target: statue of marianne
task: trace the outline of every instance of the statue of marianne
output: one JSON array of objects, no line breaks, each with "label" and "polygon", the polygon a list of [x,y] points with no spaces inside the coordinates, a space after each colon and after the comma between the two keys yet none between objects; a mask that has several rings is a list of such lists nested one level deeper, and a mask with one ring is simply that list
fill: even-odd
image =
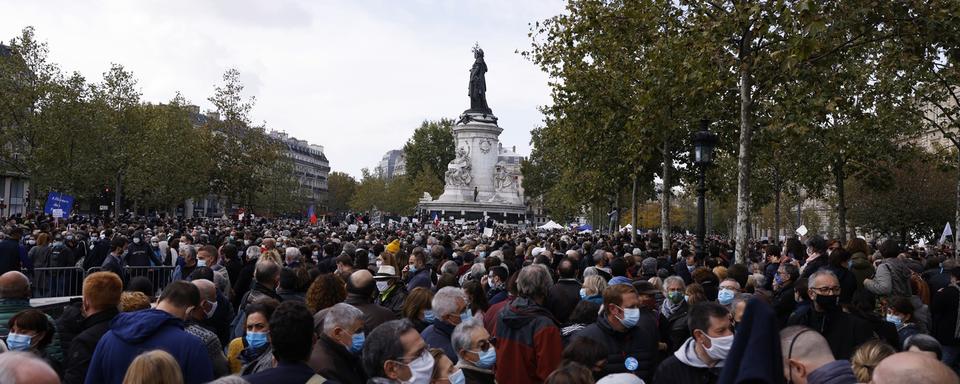
[{"label": "statue of marianne", "polygon": [[485,74],[488,70],[484,60],[484,54],[483,50],[479,48],[479,45],[475,45],[473,50],[475,61],[470,71],[470,75],[468,93],[471,102],[469,111],[488,114],[492,114],[491,110],[488,106],[485,96],[486,89]]}]

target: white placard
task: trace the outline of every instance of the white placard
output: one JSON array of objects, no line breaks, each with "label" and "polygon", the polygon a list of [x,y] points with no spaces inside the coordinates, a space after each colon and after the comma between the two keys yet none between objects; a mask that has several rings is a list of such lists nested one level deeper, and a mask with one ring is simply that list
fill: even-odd
[{"label": "white placard", "polygon": [[456,219],[455,221],[455,225],[463,225],[465,223],[464,219]]},{"label": "white placard", "polygon": [[796,233],[801,236],[805,236],[806,233],[808,233],[808,229],[804,226],[806,225],[802,225],[796,229]]},{"label": "white placard", "polygon": [[54,218],[62,218],[64,217],[64,213],[63,209],[55,208],[57,209],[52,209],[51,213]]},{"label": "white placard", "polygon": [[485,228],[483,231],[483,236],[489,238],[493,236],[493,228]]},{"label": "white placard", "polygon": [[350,224],[352,225],[349,225],[347,231],[353,233],[354,233],[358,230],[358,226],[354,224]]}]

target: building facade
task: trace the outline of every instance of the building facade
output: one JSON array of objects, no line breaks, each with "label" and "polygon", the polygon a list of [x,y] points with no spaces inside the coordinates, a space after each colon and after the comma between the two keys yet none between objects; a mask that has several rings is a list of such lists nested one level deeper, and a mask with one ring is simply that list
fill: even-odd
[{"label": "building facade", "polygon": [[329,161],[326,157],[322,146],[292,137],[283,132],[271,131],[270,136],[286,145],[287,149],[286,154],[293,162],[295,175],[299,183],[301,196],[319,212],[327,211],[328,187],[328,178],[330,171]]},{"label": "building facade", "polygon": [[375,172],[387,179],[391,179],[394,177],[405,175],[405,156],[403,150],[389,150],[384,155],[376,167]]}]

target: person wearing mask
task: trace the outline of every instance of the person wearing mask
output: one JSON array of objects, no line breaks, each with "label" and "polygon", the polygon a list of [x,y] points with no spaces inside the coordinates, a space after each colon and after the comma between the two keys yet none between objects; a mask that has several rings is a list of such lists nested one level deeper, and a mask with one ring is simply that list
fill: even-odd
[{"label": "person wearing mask", "polygon": [[397,317],[391,310],[375,304],[373,299],[376,288],[372,274],[367,269],[360,269],[350,275],[346,282],[347,297],[344,302],[355,307],[364,313],[364,333],[369,334],[374,328],[387,321],[396,319]]},{"label": "person wearing mask", "polygon": [[276,292],[276,288],[279,284],[281,267],[272,261],[268,260],[262,260],[256,263],[253,287],[249,290],[241,300],[237,314],[234,318],[234,336],[242,333],[239,327],[239,323],[238,319],[247,316],[243,312],[248,303],[254,303],[267,298],[282,302],[283,298]]},{"label": "person wearing mask", "polygon": [[324,377],[315,373],[313,369],[307,364],[316,337],[305,337],[305,335],[313,335],[314,321],[309,311],[303,303],[291,301],[279,305],[270,320],[270,337],[275,363],[274,367],[243,377],[249,384],[306,383],[315,383],[327,381]]},{"label": "person wearing mask", "polygon": [[206,347],[207,352],[214,369],[214,377],[220,377],[229,374],[229,370],[227,361],[223,351],[223,347],[215,333],[203,327],[200,322],[212,315],[216,308],[216,287],[212,281],[204,279],[197,279],[192,281],[199,291],[201,300],[199,306],[193,308],[187,313],[184,330],[200,339]]},{"label": "person wearing mask", "polygon": [[405,285],[401,284],[400,279],[396,272],[396,268],[392,265],[380,265],[374,277],[378,291],[375,303],[394,312],[399,317],[403,309],[403,304],[408,294]]},{"label": "person wearing mask", "polygon": [[463,373],[466,384],[495,384],[495,377],[492,369],[497,361],[496,351],[490,340],[490,336],[479,319],[471,319],[457,325],[451,338],[452,347],[457,352],[458,360],[456,365]]},{"label": "person wearing mask", "polygon": [[616,284],[606,288],[603,294],[604,302],[601,314],[596,322],[582,330],[577,336],[591,339],[603,344],[607,356],[603,370],[604,374],[632,373],[646,381],[650,380],[656,364],[659,336],[656,318],[652,311],[641,309],[641,301],[636,290],[632,285]]},{"label": "person wearing mask", "polygon": [[741,292],[741,286],[737,281],[731,278],[726,278],[719,285],[719,289],[717,299],[718,303],[725,306],[732,311],[731,305],[736,295]]},{"label": "person wearing mask", "polygon": [[580,300],[585,301],[589,301],[601,305],[603,301],[602,294],[607,286],[607,282],[599,275],[586,276],[579,292]]},{"label": "person wearing mask", "polygon": [[185,383],[205,383],[213,380],[213,368],[205,346],[199,339],[183,330],[183,322],[189,310],[200,305],[200,293],[194,285],[181,281],[174,281],[167,285],[160,297],[156,309],[148,309],[120,314],[111,323],[110,330],[103,336],[93,354],[85,382],[118,384],[122,383],[124,373],[134,358],[141,352],[156,349],[161,349],[173,355],[179,363]]},{"label": "person wearing mask", "polygon": [[163,261],[157,257],[148,243],[145,241],[143,231],[138,230],[133,233],[131,239],[131,243],[128,247],[125,259],[126,265],[133,267],[145,267],[153,265],[160,265]]},{"label": "person wearing mask", "polygon": [[252,303],[247,306],[248,312],[243,325],[244,331],[229,343],[227,354],[228,365],[232,374],[246,374],[253,373],[261,365],[272,366],[273,358],[269,342],[269,336],[270,328],[269,321],[279,303],[272,299],[266,298],[256,303]]},{"label": "person wearing mask", "polygon": [[109,329],[110,323],[119,313],[118,307],[122,290],[122,283],[118,276],[109,272],[96,272],[89,275],[84,279],[82,289],[82,310],[83,318],[80,322],[80,332],[70,341],[69,353],[64,363],[65,367],[63,378],[63,382],[69,384],[83,384],[89,365],[97,344],[101,338]]},{"label": "person wearing mask", "polygon": [[579,290],[581,285],[576,279],[576,274],[577,270],[572,260],[566,259],[561,260],[557,268],[559,279],[551,288],[547,303],[547,307],[561,324],[565,324],[579,300]]},{"label": "person wearing mask", "polygon": [[178,250],[179,259],[183,261],[183,264],[176,267],[173,273],[173,280],[184,280],[193,273],[196,268],[200,267],[200,263],[197,257],[198,255],[197,248],[191,245],[181,243]]},{"label": "person wearing mask", "polygon": [[552,281],[549,270],[542,264],[533,264],[520,270],[517,276],[516,283],[518,297],[511,302],[500,313],[494,328],[497,341],[496,350],[500,363],[496,372],[497,382],[522,384],[543,382],[559,365],[561,359],[562,345],[559,327],[551,313],[543,306],[547,297]]},{"label": "person wearing mask", "polygon": [[733,344],[734,334],[729,312],[726,307],[714,302],[701,302],[691,306],[688,315],[688,320],[691,336],[669,357],[660,364],[657,368],[653,383],[716,383],[728,353]]},{"label": "person wearing mask", "polygon": [[431,276],[431,272],[426,262],[426,256],[421,248],[417,248],[409,257],[407,266],[403,268],[402,273],[406,282],[407,291],[411,291],[416,287],[432,288]]},{"label": "person wearing mask", "polygon": [[310,367],[317,373],[330,380],[345,384],[364,384],[367,378],[362,368],[360,358],[365,341],[363,329],[363,313],[358,309],[348,304],[339,303],[323,311],[322,319],[317,326],[317,339],[312,351],[309,363]]},{"label": "person wearing mask", "polygon": [[663,288],[666,298],[660,308],[660,317],[659,321],[660,333],[660,340],[667,344],[669,352],[675,352],[685,340],[690,336],[687,324],[689,305],[685,299],[684,294],[686,287],[682,279],[678,276],[670,276],[664,281]]},{"label": "person wearing mask", "polygon": [[827,384],[858,383],[849,360],[836,360],[827,341],[820,333],[804,326],[791,326],[781,330],[780,335],[784,376],[789,383],[806,384]]},{"label": "person wearing mask", "polygon": [[51,358],[49,348],[55,336],[55,326],[45,313],[36,309],[26,309],[16,314],[10,318],[6,325],[10,330],[6,340],[6,347],[12,351],[30,352],[47,362],[60,375],[62,366],[62,360]]},{"label": "person wearing mask", "polygon": [[799,277],[799,270],[795,265],[787,263],[782,263],[779,267],[774,278],[773,290],[773,295],[771,302],[778,320],[778,324],[785,324],[789,317],[796,307],[796,302],[794,297],[796,281]]},{"label": "person wearing mask", "polygon": [[451,343],[451,339],[454,328],[462,322],[472,318],[472,313],[467,304],[467,298],[462,289],[454,287],[443,287],[433,297],[431,305],[437,321],[426,328],[421,334],[424,340],[430,347],[442,349],[453,362],[457,362],[456,352]]},{"label": "person wearing mask", "polygon": [[127,243],[126,239],[121,236],[115,236],[110,243],[111,250],[104,260],[101,266],[101,271],[105,271],[114,273],[121,278],[121,280],[126,281],[126,277],[123,268],[123,264],[122,255],[124,254]]},{"label": "person wearing mask", "polygon": [[214,283],[216,284],[218,292],[226,292],[228,293],[232,291],[230,278],[225,267],[220,264],[219,253],[216,248],[210,245],[209,245],[198,248],[196,257],[198,267],[208,267],[214,271]]},{"label": "person wearing mask", "polygon": [[697,262],[695,254],[687,249],[682,249],[679,255],[681,260],[677,262],[674,268],[674,273],[682,278],[687,285],[688,285],[694,282],[692,275],[692,273],[697,266]]},{"label": "person wearing mask", "polygon": [[506,267],[502,266],[495,266],[490,268],[487,274],[486,283],[488,285],[487,294],[488,304],[494,305],[507,299],[507,292],[505,288],[508,275]]},{"label": "person wearing mask", "polygon": [[801,268],[801,277],[809,279],[811,275],[819,270],[819,269],[828,265],[827,254],[827,243],[825,239],[819,235],[815,234],[811,238],[807,240],[806,257],[807,255],[805,262]]},{"label": "person wearing mask", "polygon": [[904,297],[894,297],[889,300],[887,308],[886,320],[894,325],[898,331],[899,341],[898,347],[902,348],[905,343],[910,337],[921,333],[925,333],[915,321],[914,314],[914,308],[910,300]]},{"label": "person wearing mask", "polygon": [[786,325],[803,325],[820,332],[828,341],[835,358],[848,360],[858,345],[872,338],[874,334],[870,325],[866,322],[841,310],[839,303],[839,299],[841,291],[839,280],[831,271],[824,269],[811,275],[808,281],[808,292],[813,306],[796,311],[789,319]]},{"label": "person wearing mask", "polygon": [[431,305],[433,294],[429,289],[423,288],[416,288],[408,294],[404,301],[400,318],[408,319],[412,323],[419,333],[426,329],[430,325],[436,321],[436,317],[432,310]]},{"label": "person wearing mask", "polygon": [[427,345],[411,323],[405,319],[388,321],[370,333],[362,354],[363,369],[369,378],[367,384],[384,384],[405,383],[430,384],[435,364],[435,360],[430,353]]}]

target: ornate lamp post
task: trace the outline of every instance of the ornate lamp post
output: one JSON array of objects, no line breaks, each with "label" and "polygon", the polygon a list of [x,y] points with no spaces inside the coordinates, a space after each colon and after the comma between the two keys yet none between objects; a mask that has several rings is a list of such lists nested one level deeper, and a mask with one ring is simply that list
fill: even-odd
[{"label": "ornate lamp post", "polygon": [[706,190],[705,181],[705,169],[713,163],[713,152],[718,139],[716,135],[710,132],[708,128],[710,121],[704,118],[700,122],[700,131],[694,134],[692,140],[694,147],[694,162],[698,167],[698,172],[699,184],[697,189],[698,195],[698,215],[696,247],[696,252],[698,260],[704,260],[706,256],[705,245],[705,194]]}]

